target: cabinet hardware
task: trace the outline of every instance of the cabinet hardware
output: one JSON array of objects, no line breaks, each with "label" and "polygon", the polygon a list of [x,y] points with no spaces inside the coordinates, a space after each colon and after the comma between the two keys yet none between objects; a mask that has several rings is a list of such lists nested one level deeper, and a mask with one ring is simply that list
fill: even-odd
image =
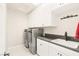
[{"label": "cabinet hardware", "polygon": [[60,53],[56,53],[59,55],[60,55]]},{"label": "cabinet hardware", "polygon": [[40,45],[42,45],[41,43]]},{"label": "cabinet hardware", "polygon": [[62,56],[62,54],[59,55]]}]

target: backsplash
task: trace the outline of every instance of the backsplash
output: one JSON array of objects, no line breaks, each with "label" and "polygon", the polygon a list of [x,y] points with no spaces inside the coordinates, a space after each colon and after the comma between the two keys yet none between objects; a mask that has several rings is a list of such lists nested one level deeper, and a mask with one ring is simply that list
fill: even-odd
[{"label": "backsplash", "polygon": [[62,35],[51,34],[45,33],[45,37],[53,39],[61,38],[59,39],[64,39],[66,38]]},{"label": "backsplash", "polygon": [[67,40],[65,36],[66,35],[61,35],[51,34],[45,33],[45,37],[51,39],[62,39],[70,41],[74,41],[79,42],[79,41],[74,39],[74,37],[68,36],[67,35]]}]

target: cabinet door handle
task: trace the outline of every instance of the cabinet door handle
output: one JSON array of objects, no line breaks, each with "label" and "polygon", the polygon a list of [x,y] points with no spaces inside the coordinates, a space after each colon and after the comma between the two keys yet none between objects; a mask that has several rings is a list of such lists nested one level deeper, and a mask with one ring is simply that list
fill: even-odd
[{"label": "cabinet door handle", "polygon": [[62,56],[62,54],[59,55]]},{"label": "cabinet door handle", "polygon": [[62,54],[58,53],[56,53],[60,56],[62,56]]},{"label": "cabinet door handle", "polygon": [[42,45],[41,43],[40,45]]},{"label": "cabinet door handle", "polygon": [[60,53],[56,53],[59,55],[60,55]]}]

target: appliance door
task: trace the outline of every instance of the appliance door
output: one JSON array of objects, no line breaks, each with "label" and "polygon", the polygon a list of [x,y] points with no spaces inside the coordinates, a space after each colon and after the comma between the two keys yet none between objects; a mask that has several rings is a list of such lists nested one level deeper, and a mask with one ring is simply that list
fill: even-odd
[{"label": "appliance door", "polygon": [[36,54],[36,49],[37,47],[36,48],[36,44],[37,46],[36,41],[37,43],[36,38],[38,30],[39,29],[32,29],[31,32],[30,30],[28,34],[29,38],[29,49],[32,54]]},{"label": "appliance door", "polygon": [[28,29],[28,36],[29,46],[29,50],[32,54],[32,30],[30,29]]},{"label": "appliance door", "polygon": [[38,33],[38,29],[32,29],[32,53],[35,54],[36,54],[37,50],[37,39]]},{"label": "appliance door", "polygon": [[32,29],[28,32],[29,40],[29,49],[32,54],[36,54],[37,52],[37,36],[42,34],[44,32],[40,29]]},{"label": "appliance door", "polygon": [[26,28],[24,31],[24,44],[26,48],[29,48],[29,44],[28,37],[28,32]]}]

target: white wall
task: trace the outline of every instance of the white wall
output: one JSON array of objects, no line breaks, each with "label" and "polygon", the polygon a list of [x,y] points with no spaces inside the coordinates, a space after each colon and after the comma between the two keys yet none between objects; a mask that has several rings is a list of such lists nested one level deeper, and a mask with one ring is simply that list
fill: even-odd
[{"label": "white wall", "polygon": [[26,30],[27,26],[27,15],[17,10],[13,10],[8,8],[7,11],[7,38],[8,42],[7,40],[8,45],[7,43],[8,48],[19,45],[23,43],[23,32],[25,28]]},{"label": "white wall", "polygon": [[5,46],[6,34],[6,4],[0,4],[0,56],[2,53],[3,55],[5,50]]},{"label": "white wall", "polygon": [[[79,21],[79,10],[75,9],[77,10],[70,10],[63,12],[65,13],[60,13],[59,15],[55,15],[56,17],[55,21],[56,19],[57,21],[57,26],[53,28],[54,27],[50,28],[45,28],[45,33],[53,34],[64,35],[65,31],[67,31],[69,36],[75,36],[76,28]],[[64,16],[71,15],[72,14],[78,14],[78,17],[71,18],[62,20],[59,19]],[[60,10],[59,9],[59,11],[60,11]],[[62,10],[61,9],[61,11],[62,11]]]}]

